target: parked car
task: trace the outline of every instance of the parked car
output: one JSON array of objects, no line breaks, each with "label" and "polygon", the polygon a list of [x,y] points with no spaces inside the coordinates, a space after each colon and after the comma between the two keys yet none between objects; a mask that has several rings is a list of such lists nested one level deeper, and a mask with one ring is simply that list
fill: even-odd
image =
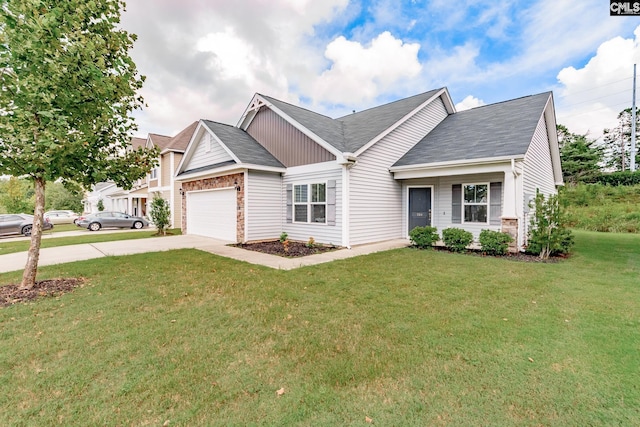
[{"label": "parked car", "polygon": [[79,217],[76,221],[76,225],[82,228],[86,228],[92,231],[97,231],[104,227],[131,228],[136,229],[140,229],[149,225],[149,223],[146,219],[120,212],[107,211],[97,213]]},{"label": "parked car", "polygon": [[[0,214],[0,235],[22,234],[30,237],[33,225],[33,215],[25,214]],[[53,225],[45,217],[43,224],[43,230],[49,230],[53,228]]]},{"label": "parked car", "polygon": [[48,219],[50,223],[55,224],[70,224],[75,223],[78,217],[76,213],[70,210],[54,210],[45,212],[44,217]]}]

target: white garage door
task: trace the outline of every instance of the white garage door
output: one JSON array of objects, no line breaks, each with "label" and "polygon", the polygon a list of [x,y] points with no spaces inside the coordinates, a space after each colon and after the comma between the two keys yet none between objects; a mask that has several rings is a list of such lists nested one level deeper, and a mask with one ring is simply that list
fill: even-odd
[{"label": "white garage door", "polygon": [[236,242],[237,238],[236,233],[237,218],[236,197],[236,189],[230,189],[216,190],[193,192],[187,192],[187,234],[199,235]]}]

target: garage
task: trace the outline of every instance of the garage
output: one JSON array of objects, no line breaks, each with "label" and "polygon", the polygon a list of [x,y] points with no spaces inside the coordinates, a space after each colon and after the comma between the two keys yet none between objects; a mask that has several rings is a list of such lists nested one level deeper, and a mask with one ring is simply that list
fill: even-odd
[{"label": "garage", "polygon": [[186,212],[187,234],[198,235],[235,242],[237,241],[236,231],[237,223],[237,214],[236,189],[221,189],[202,191],[187,192],[186,197]]}]

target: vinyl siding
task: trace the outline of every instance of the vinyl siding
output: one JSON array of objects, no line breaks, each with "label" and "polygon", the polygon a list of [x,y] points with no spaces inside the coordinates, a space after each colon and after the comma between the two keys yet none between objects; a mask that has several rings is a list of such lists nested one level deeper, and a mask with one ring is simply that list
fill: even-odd
[{"label": "vinyl siding", "polygon": [[[182,197],[179,192],[181,184],[174,181],[172,176],[171,181],[173,185],[172,214],[172,218],[173,228],[181,228],[182,208]],[[183,154],[179,153],[172,153],[173,158],[174,169],[177,168],[182,158]],[[172,175],[176,172],[172,170]]]},{"label": "vinyl siding", "polygon": [[[540,189],[543,194],[556,194],[557,191],[555,185],[549,142],[545,118],[542,116],[539,122],[524,160],[524,164],[523,187],[526,200],[527,194],[536,195],[536,189]],[[528,203],[527,199],[524,203]]]},{"label": "vinyl siding", "polygon": [[173,172],[171,166],[171,153],[161,156],[160,169],[160,185],[164,187],[170,185]]},{"label": "vinyl siding", "polygon": [[293,126],[270,109],[263,107],[253,120],[246,132],[263,146],[284,165],[288,167],[318,163],[335,160],[335,156]]},{"label": "vinyl siding", "polygon": [[448,115],[441,99],[437,99],[431,103],[358,157],[358,162],[350,171],[350,241],[352,245],[404,237],[407,231],[403,229],[402,200],[402,183],[395,180],[389,170],[394,163]]},{"label": "vinyl siding", "polygon": [[212,165],[228,161],[232,161],[233,159],[215,139],[212,139],[211,144],[211,150],[207,153],[207,140],[209,136],[208,132],[204,132],[203,135],[198,142],[191,158],[187,164],[183,168],[183,170],[190,170],[205,166]]},{"label": "vinyl siding", "polygon": [[278,239],[283,230],[283,220],[282,216],[283,196],[282,177],[278,174],[249,171],[248,175],[247,196],[246,200],[247,208],[247,235],[246,240],[250,241]]},{"label": "vinyl siding", "polygon": [[501,195],[501,206],[504,206],[504,173],[492,173],[490,174],[482,174],[451,176],[446,176],[434,178],[430,178],[406,180],[404,183],[402,209],[404,238],[408,236],[408,187],[433,186],[432,225],[437,228],[440,235],[443,229],[452,227],[459,228],[472,232],[474,236],[474,240],[478,240],[480,232],[484,229],[496,231],[501,231],[501,226],[497,225],[493,226],[488,223],[479,224],[475,223],[469,223],[453,224],[451,220],[452,214],[452,186],[455,184],[466,184],[499,182],[503,183]]},{"label": "vinyl siding", "polygon": [[[282,194],[283,206],[281,212],[281,218],[283,223],[282,227],[291,240],[308,241],[311,236],[319,243],[331,243],[339,245],[342,240],[342,171],[340,167],[335,168],[337,169],[303,173],[288,174],[283,177]],[[288,184],[306,184],[326,182],[330,180],[336,180],[336,225],[296,223],[292,222],[286,223],[286,189]]]}]

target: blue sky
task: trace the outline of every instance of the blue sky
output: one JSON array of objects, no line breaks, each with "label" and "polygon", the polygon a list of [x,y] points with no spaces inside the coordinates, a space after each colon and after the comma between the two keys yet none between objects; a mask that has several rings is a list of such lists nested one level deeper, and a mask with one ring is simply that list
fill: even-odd
[{"label": "blue sky", "polygon": [[600,0],[569,1],[565,0],[511,1],[463,0],[454,3],[443,0],[429,1],[269,0],[182,0],[131,0],[123,17],[123,26],[140,37],[132,53],[141,73],[148,77],[142,93],[149,107],[137,114],[140,137],[150,133],[173,135],[200,117],[234,125],[256,91],[335,117],[446,85],[459,110],[553,90],[558,120],[573,131],[598,136],[605,127],[615,126],[617,113],[631,103],[633,62],[639,62],[640,17],[609,17],[609,4]]}]

